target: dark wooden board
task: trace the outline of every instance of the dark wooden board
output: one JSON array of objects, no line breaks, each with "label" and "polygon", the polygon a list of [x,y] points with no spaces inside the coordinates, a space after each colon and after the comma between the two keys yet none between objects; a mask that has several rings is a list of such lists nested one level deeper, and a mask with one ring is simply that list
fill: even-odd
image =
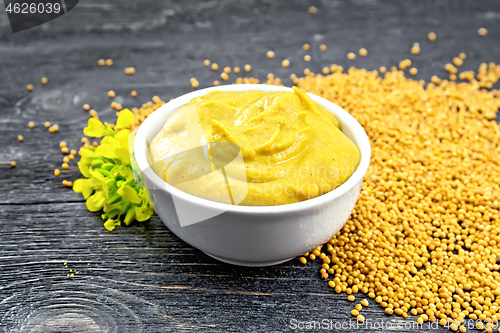
[{"label": "dark wooden board", "polygon": [[[219,78],[218,73],[204,67],[202,61],[207,58],[218,63],[220,67],[253,65],[251,75],[263,80],[270,71],[290,86],[290,73],[300,74],[306,68],[316,71],[333,63],[370,69],[392,66],[409,57],[420,71],[415,78],[427,80],[434,74],[445,78],[444,65],[461,52],[468,53],[463,68],[476,70],[481,62],[500,61],[500,1],[431,0],[283,1],[266,0],[212,1],[105,1],[90,0],[81,2],[71,12],[50,23],[12,35],[4,9],[0,14],[0,241],[0,327],[5,332],[172,332],[190,331],[273,332],[294,331],[291,320],[326,322],[338,325],[355,321],[349,313],[353,306],[343,294],[335,294],[319,276],[319,263],[301,264],[296,259],[281,265],[265,268],[243,268],[219,263],[179,240],[155,216],[148,222],[106,232],[98,215],[88,212],[81,196],[62,186],[61,179],[77,179],[75,163],[58,178],[52,172],[63,162],[58,143],[65,139],[71,148],[77,148],[88,114],[81,108],[85,102],[97,110],[102,120],[113,121],[115,112],[106,93],[113,89],[124,107],[139,106],[158,94],[165,101],[190,91],[189,78],[196,77],[203,88]],[[380,307],[373,305],[362,311],[372,324],[393,323],[393,332],[446,331],[439,329],[408,327],[414,320],[386,316]],[[356,52],[363,46],[370,53],[351,62],[346,59],[347,52]],[[311,63],[303,62],[302,43],[311,43]],[[59,124],[60,131],[51,135],[41,124],[46,121]],[[113,58],[114,66],[102,68],[96,65],[99,58]],[[376,326],[343,327],[345,331],[373,331]],[[422,53],[413,57],[409,51],[414,42],[420,42]],[[433,44],[425,38],[430,31],[436,32],[439,38]],[[131,65],[136,68],[136,75],[126,76],[122,71]],[[479,27],[488,28],[488,35],[482,39],[476,34]],[[318,8],[318,14],[311,15],[306,11],[311,4]],[[288,69],[279,65],[286,57],[292,62]],[[272,49],[277,57],[268,60],[265,53]],[[29,94],[24,87],[30,82],[36,87]],[[318,48],[323,43],[329,46],[326,52],[320,52]],[[36,121],[35,130],[28,129],[28,121]],[[49,83],[42,87],[40,79],[48,76]],[[18,167],[10,169],[10,160],[17,161]],[[138,91],[138,98],[130,97],[130,90]],[[19,134],[25,135],[23,144],[16,140]],[[66,276],[77,271],[75,277]]]}]

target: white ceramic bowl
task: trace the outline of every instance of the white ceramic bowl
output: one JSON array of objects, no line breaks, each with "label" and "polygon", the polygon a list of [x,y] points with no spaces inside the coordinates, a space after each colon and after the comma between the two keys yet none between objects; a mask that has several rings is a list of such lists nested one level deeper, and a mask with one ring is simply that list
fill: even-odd
[{"label": "white ceramic bowl", "polygon": [[[312,94],[308,94],[311,98],[337,117],[341,124],[342,131],[357,145],[361,153],[360,164],[352,176],[343,184],[334,190],[315,198],[297,203],[275,206],[238,206],[220,203],[193,196],[167,184],[150,169],[148,162],[148,145],[160,130],[171,114],[194,98],[215,90],[238,91],[258,90],[263,91],[293,91],[289,88],[269,85],[251,84],[243,84],[206,88],[186,94],[167,103],[151,114],[139,128],[135,138],[134,153],[138,168],[142,171],[143,181],[147,184],[148,192],[158,215],[167,227],[182,240],[196,248],[221,261],[233,264],[247,266],[267,266],[284,262],[304,253],[327,241],[341,229],[352,211],[357,200],[365,174],[369,165],[371,150],[368,138],[363,128],[350,114],[332,102]],[[174,205],[175,198],[177,208],[181,202],[183,208],[194,212],[206,210],[215,211],[218,215],[196,224],[181,226]]]}]

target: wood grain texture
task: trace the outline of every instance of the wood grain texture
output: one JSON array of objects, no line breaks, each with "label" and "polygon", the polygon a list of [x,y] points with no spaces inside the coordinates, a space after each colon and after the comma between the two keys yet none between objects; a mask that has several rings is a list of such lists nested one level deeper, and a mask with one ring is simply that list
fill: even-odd
[{"label": "wood grain texture", "polygon": [[[165,101],[190,91],[189,78],[196,77],[202,87],[210,86],[220,75],[204,67],[202,61],[207,58],[218,63],[219,67],[253,65],[251,75],[263,80],[270,71],[290,86],[290,73],[302,73],[306,67],[315,72],[333,63],[370,69],[393,66],[409,56],[420,72],[415,78],[427,80],[434,74],[445,78],[444,65],[460,52],[468,53],[463,69],[477,69],[481,62],[500,61],[500,1],[433,0],[279,1],[270,0],[170,1],[81,1],[70,13],[42,26],[12,35],[5,12],[0,13],[0,259],[0,328],[5,332],[262,332],[307,331],[291,329],[290,320],[347,323],[354,318],[349,313],[353,306],[343,294],[335,294],[319,276],[318,263],[302,265],[296,260],[268,268],[242,268],[219,263],[179,240],[155,216],[148,222],[119,228],[110,233],[103,228],[99,215],[87,211],[82,197],[61,186],[62,179],[75,180],[78,176],[74,163],[57,178],[52,171],[63,163],[58,143],[65,139],[71,149],[78,148],[87,115],[81,107],[88,102],[105,121],[113,121],[115,112],[106,93],[113,89],[124,107],[139,106],[158,94]],[[372,322],[393,323],[392,332],[448,331],[408,325],[414,321],[385,315],[379,306],[370,306],[362,312]],[[388,330],[363,325],[339,328],[334,331],[359,331]],[[369,54],[350,63],[346,58],[347,52],[357,52],[363,46]],[[304,63],[302,43],[311,43],[311,63]],[[60,132],[50,134],[42,125],[46,121],[59,124]],[[410,48],[414,42],[420,43],[422,54],[410,57]],[[112,67],[97,67],[99,58],[115,60]],[[433,44],[425,38],[430,31],[436,32],[439,38]],[[136,68],[136,75],[126,76],[122,71],[131,65]],[[487,27],[488,35],[481,39],[477,34],[478,27]],[[319,8],[315,16],[306,12],[310,4]],[[279,65],[285,57],[292,62],[288,69]],[[29,83],[35,84],[34,92],[28,93],[24,87]],[[268,60],[265,53],[272,49],[277,57]],[[39,81],[45,75],[50,82],[43,86]],[[28,128],[29,120],[37,122],[33,131]],[[324,53],[317,48],[323,43],[329,46]],[[130,90],[138,91],[138,98],[130,97]],[[7,164],[16,160],[18,165],[14,170]],[[16,141],[19,134],[24,134],[24,143]]]}]

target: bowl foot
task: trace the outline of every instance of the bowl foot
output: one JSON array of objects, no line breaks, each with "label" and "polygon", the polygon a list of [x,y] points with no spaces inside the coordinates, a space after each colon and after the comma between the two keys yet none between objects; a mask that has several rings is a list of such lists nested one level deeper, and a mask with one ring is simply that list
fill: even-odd
[{"label": "bowl foot", "polygon": [[294,258],[283,259],[285,260],[269,261],[261,261],[257,262],[249,261],[242,261],[225,258],[221,257],[205,252],[203,252],[207,255],[222,262],[234,265],[249,267],[262,267],[276,265],[283,263],[292,259]]}]

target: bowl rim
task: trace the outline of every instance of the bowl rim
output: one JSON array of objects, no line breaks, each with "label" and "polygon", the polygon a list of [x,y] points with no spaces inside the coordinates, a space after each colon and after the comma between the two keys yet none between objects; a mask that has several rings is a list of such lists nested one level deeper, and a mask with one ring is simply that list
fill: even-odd
[{"label": "bowl rim", "polygon": [[334,114],[342,125],[350,129],[356,145],[360,151],[361,157],[360,162],[354,173],[343,184],[331,191],[314,198],[290,204],[267,206],[244,206],[221,203],[197,197],[182,191],[168,184],[155,173],[150,166],[147,157],[147,136],[151,128],[163,115],[179,108],[186,104],[193,98],[204,95],[212,91],[235,91],[239,92],[252,90],[267,91],[293,91],[293,88],[261,84],[234,84],[201,89],[180,96],[163,105],[148,116],[138,129],[135,137],[133,151],[137,165],[145,177],[154,184],[155,188],[165,190],[171,194],[191,203],[212,209],[219,209],[227,212],[246,213],[252,214],[287,213],[300,211],[324,205],[344,195],[362,181],[370,163],[371,151],[370,143],[367,135],[363,128],[355,118],[346,111],[334,103],[319,96],[309,93],[308,96]]}]

